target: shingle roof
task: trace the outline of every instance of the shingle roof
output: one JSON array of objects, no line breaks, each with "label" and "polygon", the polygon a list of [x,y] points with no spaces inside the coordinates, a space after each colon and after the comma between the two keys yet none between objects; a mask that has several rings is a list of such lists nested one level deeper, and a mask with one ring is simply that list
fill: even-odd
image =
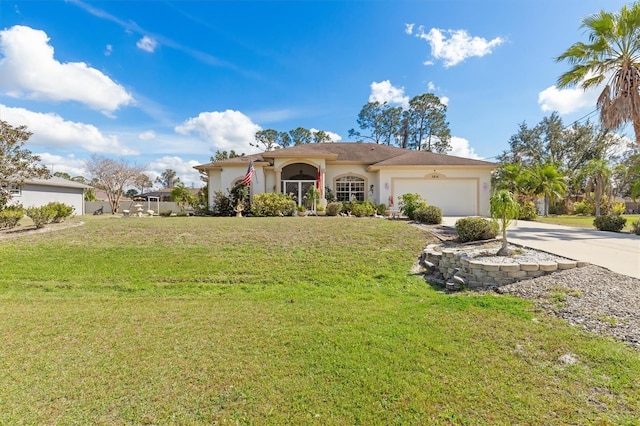
[{"label": "shingle roof", "polygon": [[55,176],[51,176],[50,178],[46,179],[37,178],[33,178],[25,180],[25,183],[30,184],[47,186],[60,187],[84,189],[91,188],[91,186],[74,181],[59,177]]},{"label": "shingle roof", "polygon": [[325,158],[330,162],[353,162],[367,164],[372,167],[415,166],[428,166],[433,165],[444,166],[496,166],[491,162],[423,151],[415,151],[384,145],[368,143],[341,142],[335,143],[307,144],[241,157],[201,165],[194,167],[200,170],[227,165],[248,164],[249,161],[260,162],[275,158],[290,157]]}]

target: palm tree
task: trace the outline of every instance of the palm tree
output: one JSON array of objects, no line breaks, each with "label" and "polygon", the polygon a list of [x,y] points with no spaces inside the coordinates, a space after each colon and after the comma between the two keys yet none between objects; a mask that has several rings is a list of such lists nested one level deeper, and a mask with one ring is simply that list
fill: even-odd
[{"label": "palm tree", "polygon": [[612,173],[606,161],[601,159],[591,159],[582,170],[582,175],[586,177],[587,182],[585,192],[590,193],[593,189],[595,200],[595,215],[600,217],[600,207],[602,198],[605,192],[610,192],[609,179]]},{"label": "palm tree", "polygon": [[521,162],[516,162],[514,163],[505,163],[500,165],[493,174],[491,180],[493,189],[497,191],[500,190],[505,189],[513,193],[521,192],[524,175],[524,169]]},{"label": "palm tree", "polygon": [[544,210],[543,215],[548,217],[549,205],[551,200],[555,197],[561,197],[565,194],[567,187],[565,180],[565,176],[561,173],[555,165],[550,163],[540,164],[535,165],[531,172],[531,176],[532,192],[536,195],[544,195]]},{"label": "palm tree", "polygon": [[193,206],[197,201],[196,197],[193,194],[184,184],[180,183],[171,190],[170,199],[175,202],[179,206],[182,212],[186,206]]},{"label": "palm tree", "polygon": [[581,27],[588,31],[589,43],[578,42],[574,44],[558,57],[555,61],[568,61],[573,67],[558,78],[557,86],[563,88],[578,85],[584,89],[595,87],[607,80],[607,84],[597,100],[597,106],[600,111],[600,119],[604,128],[608,130],[618,129],[627,122],[632,121],[637,143],[640,147],[640,1],[628,6],[623,6],[620,12],[612,13],[602,11],[583,19]]},{"label": "palm tree", "polygon": [[490,199],[490,211],[493,219],[499,222],[500,228],[502,232],[502,247],[498,250],[497,255],[502,256],[507,256],[511,254],[511,252],[508,248],[507,233],[507,228],[512,221],[518,216],[519,206],[517,202],[510,191],[504,189],[496,191]]}]

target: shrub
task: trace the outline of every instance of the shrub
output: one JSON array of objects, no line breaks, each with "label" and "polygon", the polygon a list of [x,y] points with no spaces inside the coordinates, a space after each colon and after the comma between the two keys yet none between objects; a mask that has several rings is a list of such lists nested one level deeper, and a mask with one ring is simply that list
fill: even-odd
[{"label": "shrub", "polygon": [[517,219],[520,220],[535,220],[538,215],[538,213],[534,203],[530,201],[526,202],[520,203],[519,208]]},{"label": "shrub", "polygon": [[631,223],[631,232],[636,235],[640,235],[640,219],[638,219]]},{"label": "shrub", "polygon": [[373,204],[368,201],[363,202],[351,202],[351,214],[357,217],[364,217],[373,215],[376,210]]},{"label": "shrub", "polygon": [[159,216],[164,217],[170,217],[172,213],[172,210],[162,210],[160,211],[159,212]]},{"label": "shrub", "polygon": [[30,207],[25,210],[25,215],[29,217],[33,222],[36,228],[43,228],[46,224],[50,222],[54,216],[56,212],[52,208],[47,205],[39,207]]},{"label": "shrub", "polygon": [[10,229],[16,227],[19,222],[24,216],[24,208],[20,205],[13,205],[9,206],[2,210],[0,210],[0,228],[6,228]]},{"label": "shrub", "polygon": [[455,225],[459,240],[462,242],[474,241],[491,239],[496,237],[499,231],[498,223],[477,217],[466,217],[456,221]]},{"label": "shrub", "polygon": [[624,227],[626,223],[627,219],[619,215],[608,215],[604,216],[599,216],[595,218],[593,223],[596,228],[601,231],[607,231],[620,232]]},{"label": "shrub", "polygon": [[[178,217],[189,217],[190,215],[190,213],[188,211],[182,210],[176,213],[177,218]],[[170,213],[169,216],[171,215]]]},{"label": "shrub", "polygon": [[230,216],[234,215],[234,206],[230,197],[226,195],[221,191],[215,191],[212,202],[212,214],[215,216]]},{"label": "shrub", "polygon": [[376,214],[377,214],[382,216],[386,214],[387,206],[384,204],[378,204],[376,207]]},{"label": "shrub", "polygon": [[574,210],[574,204],[572,200],[568,198],[565,198],[557,203],[557,214],[562,215],[573,214]]},{"label": "shrub", "polygon": [[440,224],[442,221],[442,211],[439,207],[433,206],[420,206],[415,212],[415,219],[419,222],[429,224]]},{"label": "shrub", "polygon": [[326,210],[326,214],[329,216],[336,216],[341,212],[343,208],[343,204],[340,202],[331,202],[327,204]]},{"label": "shrub", "polygon": [[62,222],[73,214],[74,207],[65,204],[60,202],[51,202],[47,205],[54,213],[53,217],[51,221],[57,223]]},{"label": "shrub", "polygon": [[287,194],[275,193],[263,193],[254,195],[251,205],[251,213],[255,216],[291,216],[296,207],[295,201]]},{"label": "shrub", "polygon": [[585,201],[580,201],[582,202],[576,202],[574,205],[574,214],[579,215],[592,215],[595,210],[594,206],[590,203]]},{"label": "shrub", "polygon": [[613,215],[617,215],[619,216],[625,213],[626,207],[624,202],[614,202],[611,209],[611,214]]},{"label": "shrub", "polygon": [[427,205],[426,201],[424,201],[420,195],[416,193],[407,193],[409,194],[404,194],[399,197],[400,200],[399,205],[401,212],[411,220],[415,220],[415,212],[419,207]]}]

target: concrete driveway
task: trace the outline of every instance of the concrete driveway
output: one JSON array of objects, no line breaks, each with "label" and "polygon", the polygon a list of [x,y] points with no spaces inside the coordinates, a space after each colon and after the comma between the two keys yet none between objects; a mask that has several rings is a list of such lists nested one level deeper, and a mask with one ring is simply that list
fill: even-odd
[{"label": "concrete driveway", "polygon": [[[518,221],[510,226],[507,236],[509,242],[559,255],[570,259],[584,261],[606,268],[612,271],[640,279],[640,236],[624,233],[607,232],[590,229],[569,227],[538,222]],[[459,217],[446,217],[442,219],[444,225],[453,226]]]}]

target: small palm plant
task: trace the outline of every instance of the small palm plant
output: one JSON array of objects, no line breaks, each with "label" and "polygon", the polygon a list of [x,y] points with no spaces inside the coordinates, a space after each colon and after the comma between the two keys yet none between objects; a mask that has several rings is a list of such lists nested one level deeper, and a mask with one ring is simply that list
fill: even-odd
[{"label": "small palm plant", "polygon": [[499,224],[502,234],[502,246],[497,253],[498,256],[508,256],[512,254],[511,250],[508,248],[507,233],[507,228],[518,215],[519,207],[511,192],[507,190],[497,190],[492,196],[490,200],[490,210],[492,218]]}]

